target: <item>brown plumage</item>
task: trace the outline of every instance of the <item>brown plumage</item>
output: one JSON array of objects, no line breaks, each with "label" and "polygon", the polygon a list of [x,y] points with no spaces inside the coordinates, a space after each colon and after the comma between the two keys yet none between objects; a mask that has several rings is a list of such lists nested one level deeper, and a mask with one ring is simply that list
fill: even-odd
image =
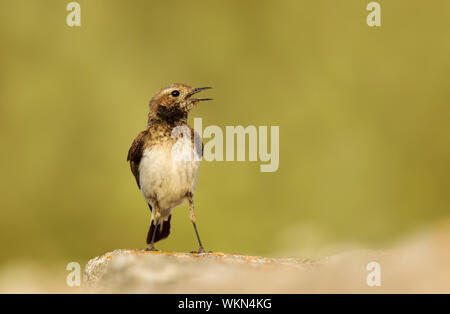
[{"label": "brown plumage", "polygon": [[[177,83],[162,89],[150,100],[147,129],[140,132],[134,140],[128,152],[127,159],[130,163],[130,167],[138,186],[147,202],[152,213],[152,218],[147,240],[150,250],[155,250],[154,243],[167,237],[170,232],[170,221],[173,208],[179,205],[185,201],[189,201],[190,215],[199,243],[199,253],[204,251],[197,231],[193,200],[198,174],[198,163],[202,155],[202,146],[201,139],[187,123],[188,114],[198,102],[211,99],[207,98],[201,99],[191,97],[195,94],[210,87],[200,88],[194,88],[188,85]],[[177,151],[178,147],[189,149],[196,158],[190,160],[180,159],[183,150]]]}]

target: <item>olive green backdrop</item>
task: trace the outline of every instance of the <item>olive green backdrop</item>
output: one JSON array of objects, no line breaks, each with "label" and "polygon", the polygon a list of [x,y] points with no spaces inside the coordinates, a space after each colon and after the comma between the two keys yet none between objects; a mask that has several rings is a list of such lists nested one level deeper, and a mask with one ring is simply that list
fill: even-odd
[{"label": "olive green backdrop", "polygon": [[[199,230],[208,250],[273,256],[282,254],[303,255],[306,248],[327,246],[336,243],[356,243],[368,247],[384,247],[403,236],[439,222],[449,216],[450,154],[450,1],[382,1],[382,27],[373,29],[366,25],[366,1],[131,1],[81,0],[81,28],[66,26],[66,1],[1,0],[0,9],[0,176],[0,263],[28,259],[64,265],[69,261],[85,262],[89,258],[117,248],[144,248],[150,214],[126,162],[127,151],[135,135],[145,127],[148,101],[158,89],[173,82],[183,82],[195,86],[214,86],[208,93],[216,101],[202,104],[192,112],[191,117],[203,117],[203,125],[273,125],[280,126],[280,167],[276,173],[260,173],[259,162],[202,162],[196,199]],[[175,209],[171,238],[160,243],[159,249],[189,251],[197,247],[186,205]]]}]

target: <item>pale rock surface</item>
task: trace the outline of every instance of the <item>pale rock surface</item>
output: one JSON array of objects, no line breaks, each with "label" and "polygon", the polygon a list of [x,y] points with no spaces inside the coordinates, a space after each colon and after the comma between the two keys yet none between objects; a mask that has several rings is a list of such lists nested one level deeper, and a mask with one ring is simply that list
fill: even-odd
[{"label": "pale rock surface", "polygon": [[[287,258],[278,259],[232,254],[215,253],[201,254],[163,252],[148,252],[140,250],[117,250],[92,259],[85,268],[84,285],[84,292],[167,293],[300,293],[304,292],[385,293],[430,293],[435,292],[450,293],[450,229],[448,224],[431,232],[422,234],[402,243],[387,251],[357,250],[342,253],[318,260]],[[372,269],[367,268],[373,261],[380,266],[380,286],[369,286],[366,279],[371,277]]]}]

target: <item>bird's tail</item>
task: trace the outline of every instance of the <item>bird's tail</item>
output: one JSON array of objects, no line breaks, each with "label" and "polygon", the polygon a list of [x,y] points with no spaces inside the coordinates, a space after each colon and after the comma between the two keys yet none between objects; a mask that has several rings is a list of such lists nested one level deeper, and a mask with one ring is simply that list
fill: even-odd
[{"label": "bird's tail", "polygon": [[[158,242],[159,241],[168,237],[170,233],[170,225],[171,215],[169,215],[167,220],[166,221],[162,221],[160,225],[157,226],[154,243]],[[155,223],[152,218],[151,224],[147,237],[147,244],[151,244],[153,234],[156,227]]]}]

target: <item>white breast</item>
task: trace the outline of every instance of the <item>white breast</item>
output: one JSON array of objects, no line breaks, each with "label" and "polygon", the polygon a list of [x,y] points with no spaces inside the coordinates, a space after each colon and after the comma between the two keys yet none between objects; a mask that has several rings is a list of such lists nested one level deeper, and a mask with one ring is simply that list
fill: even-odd
[{"label": "white breast", "polygon": [[197,183],[198,176],[199,158],[198,153],[194,154],[196,158],[188,158],[186,157],[195,157],[191,155],[192,144],[190,140],[179,140],[173,147],[170,143],[155,145],[144,151],[139,167],[141,192],[154,208],[154,200],[157,200],[161,211],[161,215],[163,218],[168,216],[173,208],[179,205],[185,201],[187,192],[194,193]]}]

